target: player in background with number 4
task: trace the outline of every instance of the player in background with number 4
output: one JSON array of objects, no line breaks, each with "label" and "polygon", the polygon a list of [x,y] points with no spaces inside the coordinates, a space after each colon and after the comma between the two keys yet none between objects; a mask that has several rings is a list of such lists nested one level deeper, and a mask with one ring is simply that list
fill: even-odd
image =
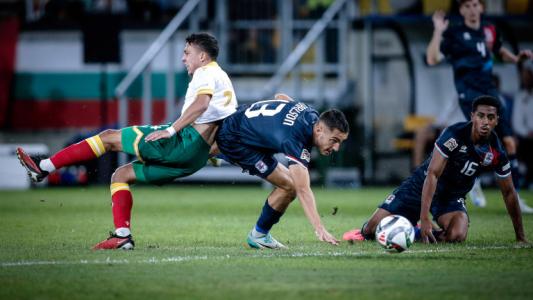
[{"label": "player in background with number 4", "polygon": [[[279,220],[291,202],[298,197],[306,216],[313,227],[316,235],[319,240],[336,245],[339,241],[324,228],[317,210],[315,198],[310,186],[310,178],[308,168],[310,162],[312,146],[316,146],[322,155],[329,155],[339,150],[340,145],[348,136],[349,126],[343,113],[333,108],[319,115],[317,111],[303,103],[295,101],[284,95],[278,95],[275,100],[262,101],[239,107],[237,112],[225,119],[217,132],[216,142],[220,151],[229,162],[236,164],[251,175],[256,175],[275,185],[274,189],[267,198],[257,223],[248,235],[247,242],[250,247],[261,249],[265,248],[278,249],[287,247],[270,236],[270,230]],[[288,167],[280,164],[273,155],[277,153],[283,153],[288,158]]]},{"label": "player in background with number 4", "polygon": [[[483,20],[482,15],[484,8],[481,0],[456,0],[459,5],[459,11],[464,20],[462,24],[448,27],[449,23],[443,11],[436,11],[432,18],[434,26],[433,36],[426,50],[426,60],[429,65],[436,65],[444,59],[452,65],[454,72],[454,82],[459,97],[459,103],[464,116],[468,121],[473,101],[478,97],[484,95],[490,95],[501,100],[497,87],[492,79],[493,67],[493,54],[501,57],[503,61],[514,63],[533,57],[531,50],[522,50],[516,55],[502,45],[501,38],[495,26]],[[498,126],[496,130],[502,141],[511,163],[513,181],[516,189],[519,189],[519,178],[516,142],[512,129],[510,121],[506,118],[507,114],[503,113],[506,107],[502,107],[502,111]],[[519,203],[524,213],[533,213],[533,208],[529,207],[519,196]]]},{"label": "player in background with number 4", "polygon": [[[527,242],[524,232],[518,198],[512,182],[510,163],[500,142],[493,130],[498,123],[501,105],[499,100],[490,96],[482,96],[475,99],[472,109],[470,122],[460,122],[446,128],[436,142],[431,156],[381,204],[372,216],[361,228],[345,233],[343,238],[349,241],[374,240],[376,227],[382,219],[391,214],[403,215],[415,226],[420,219],[420,237],[423,242],[463,242],[467,237],[469,221],[464,199],[472,187],[477,176],[483,171],[494,170],[509,215],[515,231],[515,237],[518,242]],[[434,226],[429,216],[430,212],[441,230],[434,231]]]},{"label": "player in background with number 4", "polygon": [[120,167],[112,174],[111,183],[112,210],[115,229],[109,238],[97,244],[93,249],[133,249],[134,245],[130,229],[130,223],[133,201],[129,185],[138,182],[161,184],[170,182],[177,178],[193,174],[205,165],[218,128],[221,120],[236,111],[237,101],[232,84],[228,76],[215,62],[219,51],[217,39],[206,33],[190,34],[186,39],[186,44],[182,58],[189,75],[193,77],[188,86],[181,115],[174,123],[160,126],[134,126],[116,130],[107,129],[99,134],[61,150],[46,160],[28,156],[21,148],[17,148],[17,155],[33,181],[41,181],[51,172],[57,169],[99,157],[108,151],[123,152],[136,156],[137,160]]}]

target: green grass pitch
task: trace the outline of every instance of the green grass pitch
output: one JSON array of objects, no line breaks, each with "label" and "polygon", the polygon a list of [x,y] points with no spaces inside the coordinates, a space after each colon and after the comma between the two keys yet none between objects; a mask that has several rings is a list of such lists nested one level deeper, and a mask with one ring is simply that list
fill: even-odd
[{"label": "green grass pitch", "polygon": [[[91,246],[105,238],[112,225],[109,189],[102,187],[55,189],[40,189],[18,192],[0,191],[0,299],[263,299],[533,299],[533,247],[515,245],[512,226],[498,190],[487,190],[488,206],[484,209],[469,206],[471,222],[467,243],[452,245],[429,245],[415,244],[407,253],[387,254],[374,242],[333,246],[318,241],[299,204],[295,202],[271,233],[291,249],[281,251],[257,251],[245,247],[245,236],[254,224],[269,191],[256,187],[200,186],[178,186],[163,187],[133,187],[134,201],[132,225],[136,246],[135,251],[91,251]],[[336,190],[315,188],[317,203],[323,222],[331,233],[340,238],[344,231],[360,226],[392,189],[388,188],[366,188],[358,190]],[[533,241],[533,215],[523,215],[526,236]],[[533,193],[522,192],[524,198],[533,200]]]}]

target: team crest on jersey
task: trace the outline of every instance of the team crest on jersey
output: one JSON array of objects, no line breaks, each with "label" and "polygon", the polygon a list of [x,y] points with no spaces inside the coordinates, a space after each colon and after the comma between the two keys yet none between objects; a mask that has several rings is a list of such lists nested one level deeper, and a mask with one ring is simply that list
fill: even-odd
[{"label": "team crest on jersey", "polygon": [[484,166],[488,166],[491,165],[494,158],[494,154],[492,152],[489,152],[485,153],[485,156],[482,163]]},{"label": "team crest on jersey", "polygon": [[453,138],[449,138],[444,144],[444,145],[450,152],[457,148],[458,146],[457,141]]},{"label": "team crest on jersey", "polygon": [[459,152],[464,153],[468,152],[467,151],[467,147],[468,146],[465,145],[461,146],[460,150],[459,151]]},{"label": "team crest on jersey", "polygon": [[307,149],[303,149],[303,150],[300,156],[300,159],[304,160],[308,162],[310,162],[310,157],[311,159],[309,151]]},{"label": "team crest on jersey", "polygon": [[261,160],[259,161],[255,164],[256,169],[261,173],[265,173],[268,169],[268,166]]},{"label": "team crest on jersey", "polygon": [[394,194],[390,194],[390,196],[389,194],[385,200],[385,204],[389,204],[395,199],[395,195]]},{"label": "team crest on jersey", "polygon": [[471,36],[469,32],[464,32],[463,35],[464,40],[471,40]]}]

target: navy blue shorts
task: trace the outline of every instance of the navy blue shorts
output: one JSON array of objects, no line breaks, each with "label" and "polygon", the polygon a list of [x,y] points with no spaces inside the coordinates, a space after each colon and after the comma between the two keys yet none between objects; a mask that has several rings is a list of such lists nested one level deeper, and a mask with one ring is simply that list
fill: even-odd
[{"label": "navy blue shorts", "polygon": [[[378,207],[388,211],[392,214],[400,215],[405,217],[415,226],[418,222],[420,218],[421,202],[421,187],[416,187],[412,181],[412,177],[411,177],[405,181],[385,199],[385,201],[380,205]],[[447,213],[457,211],[462,211],[467,214],[464,197],[449,195],[445,197],[434,196],[430,210],[434,221],[437,221],[439,217]]]},{"label": "navy blue shorts", "polygon": [[465,203],[465,196],[448,196],[447,199],[439,199],[438,197],[433,199],[430,211],[433,217],[434,221],[438,221],[441,216],[447,213],[453,212],[460,211],[464,212],[468,218],[468,215]]},{"label": "navy blue shorts", "polygon": [[[460,108],[464,115],[467,120],[471,120],[472,104],[476,98],[485,94],[472,89],[468,89],[460,93],[459,102]],[[508,118],[508,114],[506,112],[506,107],[504,106],[502,100],[502,104],[500,108],[498,125],[496,126],[495,130],[498,136],[503,138],[504,137],[513,136],[513,131],[511,126],[511,122]],[[497,98],[501,100],[500,94],[495,91],[492,91],[487,94]]]},{"label": "navy blue shorts", "polygon": [[217,134],[217,138],[216,139],[218,147],[223,155],[224,155],[228,158],[230,163],[240,166],[244,172],[264,178],[268,177],[273,172],[279,163],[274,157],[274,153],[265,153],[257,150],[252,147],[245,145],[240,142],[239,138],[234,135],[227,133],[221,128]]}]

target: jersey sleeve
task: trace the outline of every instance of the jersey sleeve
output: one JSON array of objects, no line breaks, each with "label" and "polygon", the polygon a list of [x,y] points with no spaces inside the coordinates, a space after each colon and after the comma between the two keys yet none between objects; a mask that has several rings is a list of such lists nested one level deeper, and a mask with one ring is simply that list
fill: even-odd
[{"label": "jersey sleeve", "polygon": [[300,142],[294,139],[287,139],[283,144],[283,152],[289,161],[289,165],[295,164],[299,164],[307,168],[310,162],[311,156],[311,151],[310,147],[307,147]]},{"label": "jersey sleeve", "polygon": [[192,86],[194,90],[194,96],[203,95],[213,95],[215,88],[215,79],[211,73],[204,68],[200,68],[195,71],[192,81]]},{"label": "jersey sleeve", "polygon": [[502,179],[507,177],[511,175],[511,164],[500,142],[498,141],[497,140],[497,145],[495,153],[495,156],[497,156],[497,160],[495,162],[494,168],[494,172],[497,177],[498,178]]},{"label": "jersey sleeve", "polygon": [[451,33],[450,29],[448,29],[443,33],[440,48],[440,52],[447,58],[452,54],[453,44],[453,36]]},{"label": "jersey sleeve", "polygon": [[441,155],[447,159],[455,153],[453,152],[457,149],[458,145],[457,136],[456,138],[453,132],[453,131],[448,128],[447,127],[439,137],[435,143],[435,148]]}]

